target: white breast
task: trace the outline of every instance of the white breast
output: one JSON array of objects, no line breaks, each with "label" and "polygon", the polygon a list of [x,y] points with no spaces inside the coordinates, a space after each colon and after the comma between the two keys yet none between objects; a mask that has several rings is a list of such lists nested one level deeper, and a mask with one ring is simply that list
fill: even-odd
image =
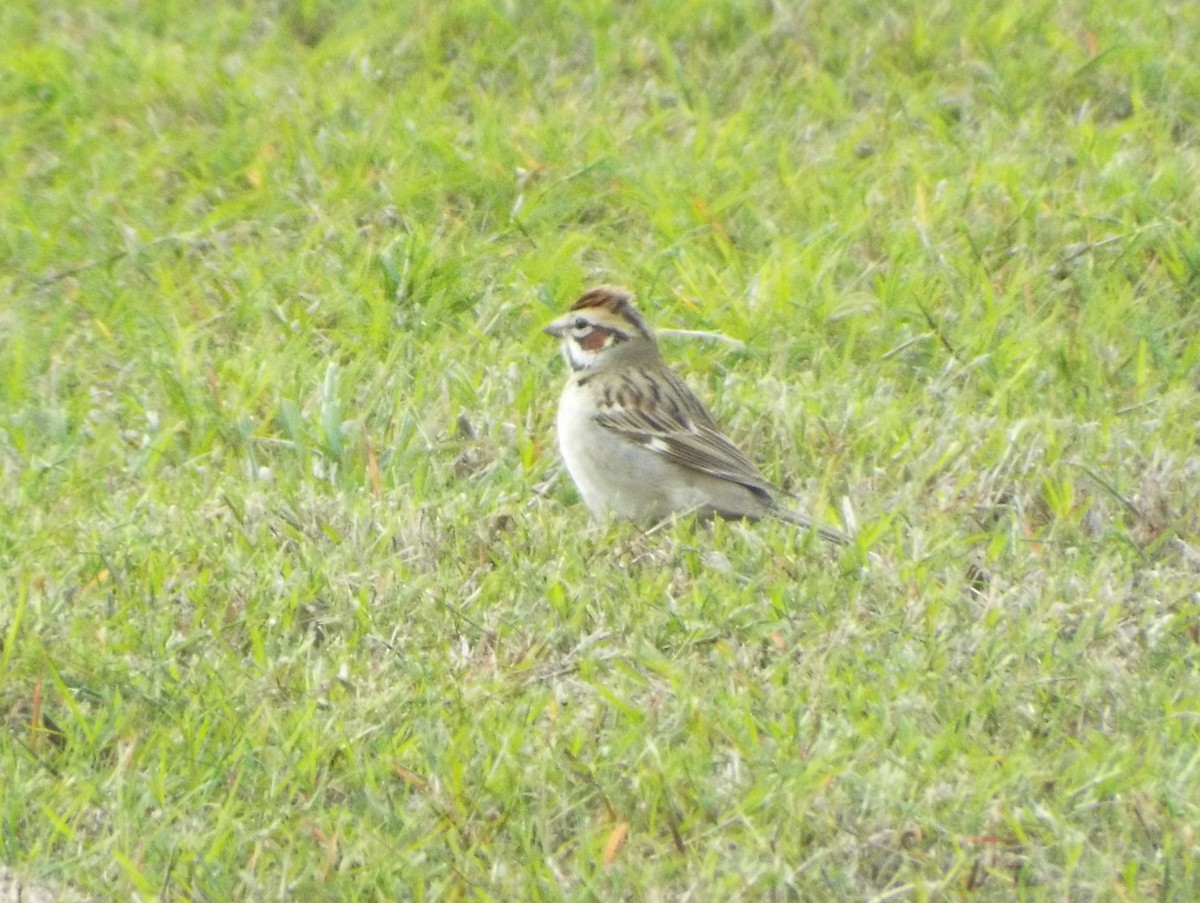
[{"label": "white breast", "polygon": [[686,484],[691,482],[686,471],[650,450],[615,434],[595,421],[596,407],[587,388],[579,386],[575,375],[568,382],[561,396],[557,421],[558,440],[565,464],[586,505],[596,518],[608,515],[637,520],[657,519],[698,504],[704,500]]},{"label": "white breast", "polygon": [[597,444],[603,441],[600,435],[602,428],[594,420],[596,409],[587,392],[577,385],[577,376],[567,381],[560,399],[557,420],[557,433],[560,450],[567,468],[584,501],[595,516],[601,516],[610,506],[605,502],[608,494],[603,455]]}]

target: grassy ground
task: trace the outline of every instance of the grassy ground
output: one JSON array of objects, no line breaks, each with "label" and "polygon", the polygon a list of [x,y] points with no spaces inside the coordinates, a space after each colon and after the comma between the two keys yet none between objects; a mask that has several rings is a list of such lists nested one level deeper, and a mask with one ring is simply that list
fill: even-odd
[{"label": "grassy ground", "polygon": [[[1195,899],[1200,892],[1200,443],[1200,60],[1200,15],[1189,0],[784,3],[572,4],[533,2],[90,4],[17,0],[0,5],[0,816],[0,863],[104,899]],[[676,524],[656,533],[593,525],[556,462],[552,422],[564,367],[539,327],[592,282],[629,284],[657,326],[722,331],[745,348],[673,338],[664,347],[762,469],[835,521],[845,499],[859,522],[858,548],[836,554],[778,524]]]}]

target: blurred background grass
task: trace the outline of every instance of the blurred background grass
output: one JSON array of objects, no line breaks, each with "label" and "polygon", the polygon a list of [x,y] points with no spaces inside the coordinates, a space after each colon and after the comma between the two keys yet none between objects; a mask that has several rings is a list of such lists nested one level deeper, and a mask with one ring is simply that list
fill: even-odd
[{"label": "blurred background grass", "polygon": [[[65,881],[101,898],[927,898],[945,895],[1190,899],[1197,888],[1198,372],[1197,14],[1189,3],[954,4],[556,3],[32,4],[0,9],[0,566],[0,712],[0,857],[31,880]],[[672,339],[665,350],[767,473],[831,517],[845,498],[860,522],[860,548],[839,560],[776,525],[680,524],[658,533],[591,525],[556,463],[551,425],[563,368],[538,328],[591,282],[627,283],[657,326],[716,330],[744,341],[743,350]]]}]

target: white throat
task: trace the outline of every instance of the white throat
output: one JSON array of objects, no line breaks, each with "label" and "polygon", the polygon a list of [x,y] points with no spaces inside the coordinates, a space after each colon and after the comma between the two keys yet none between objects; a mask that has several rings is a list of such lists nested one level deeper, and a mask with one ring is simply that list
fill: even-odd
[{"label": "white throat", "polygon": [[581,347],[577,341],[567,337],[562,343],[562,351],[564,358],[573,371],[593,369],[597,364],[605,349],[598,351],[588,351]]}]

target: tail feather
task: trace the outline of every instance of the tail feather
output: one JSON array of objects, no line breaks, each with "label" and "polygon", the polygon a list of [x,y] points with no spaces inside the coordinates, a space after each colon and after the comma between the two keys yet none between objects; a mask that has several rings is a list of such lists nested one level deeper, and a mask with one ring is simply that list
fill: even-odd
[{"label": "tail feather", "polygon": [[771,510],[772,515],[779,519],[807,530],[814,530],[823,539],[837,545],[849,545],[851,541],[849,536],[837,529],[817,521],[798,512],[776,505]]}]

